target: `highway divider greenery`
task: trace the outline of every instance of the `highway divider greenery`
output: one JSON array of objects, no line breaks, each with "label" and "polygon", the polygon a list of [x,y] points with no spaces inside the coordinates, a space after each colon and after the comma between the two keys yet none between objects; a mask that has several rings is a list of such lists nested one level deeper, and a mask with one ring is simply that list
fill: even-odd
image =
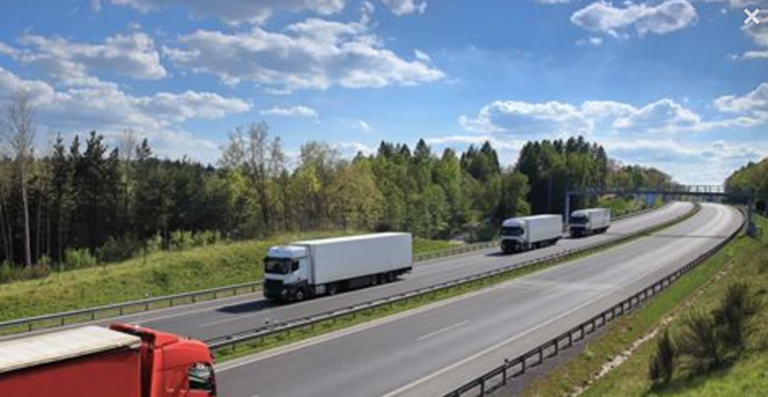
[{"label": "highway divider greenery", "polygon": [[[762,395],[768,386],[768,379],[764,375],[768,360],[768,311],[765,304],[759,305],[759,310],[745,322],[749,324],[743,347],[733,350],[718,341],[717,328],[707,326],[716,322],[712,315],[740,285],[745,286],[749,300],[761,300],[768,289],[768,239],[755,240],[745,236],[739,236],[710,258],[640,309],[611,324],[605,333],[594,337],[577,357],[531,383],[520,395],[524,397],[542,397],[570,395],[593,396],[725,396]],[[708,362],[707,354],[701,361],[691,354],[690,342],[696,340],[695,345],[706,347],[708,339],[719,355],[717,363]],[[768,220],[757,217],[758,224],[764,229],[768,226]],[[691,372],[697,362],[708,364]]]},{"label": "highway divider greenery", "polygon": [[304,325],[294,327],[278,332],[270,332],[266,335],[241,339],[227,342],[225,337],[217,339],[214,348],[218,361],[223,362],[293,343],[370,321],[421,307],[444,300],[480,290],[548,268],[601,252],[630,242],[683,222],[697,214],[700,208],[697,204],[694,210],[669,222],[648,229],[641,233],[620,237],[613,241],[589,249],[572,252],[546,260],[535,262],[522,266],[516,267],[445,287],[431,290],[386,303],[351,311],[344,314],[320,321],[309,321]]}]

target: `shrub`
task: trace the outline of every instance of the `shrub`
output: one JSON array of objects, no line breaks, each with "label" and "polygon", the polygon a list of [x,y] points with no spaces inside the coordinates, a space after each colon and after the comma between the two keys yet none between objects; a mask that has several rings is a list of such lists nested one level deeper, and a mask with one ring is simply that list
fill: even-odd
[{"label": "shrub", "polygon": [[672,378],[674,373],[674,369],[677,353],[676,348],[669,334],[669,330],[665,330],[661,337],[657,341],[656,351],[649,364],[649,380],[656,386],[667,384]]},{"label": "shrub", "polygon": [[749,287],[746,283],[740,282],[729,285],[719,307],[713,311],[713,316],[723,343],[727,348],[733,350],[737,353],[741,351],[745,346],[748,333],[748,324],[751,317],[758,312],[759,306],[759,301],[750,292]]},{"label": "shrub", "polygon": [[145,242],[145,253],[146,255],[158,252],[163,249],[163,239],[160,233],[156,234]]},{"label": "shrub", "polygon": [[192,232],[186,231],[173,231],[170,236],[170,250],[180,251],[187,250],[193,247],[193,237]]},{"label": "shrub", "polygon": [[141,247],[140,242],[135,238],[131,236],[125,236],[118,238],[111,237],[107,240],[106,244],[96,250],[96,256],[100,262],[115,262],[129,259],[135,256]]},{"label": "shrub", "polygon": [[11,263],[7,261],[3,261],[0,265],[0,283],[7,283],[15,281],[18,279],[18,271]]},{"label": "shrub", "polygon": [[66,269],[80,269],[84,268],[93,267],[97,265],[98,261],[96,257],[91,254],[90,250],[84,248],[80,249],[76,249],[70,248],[65,251],[64,256],[64,261]]},{"label": "shrub", "polygon": [[692,312],[683,320],[683,329],[681,333],[677,338],[677,346],[680,354],[686,358],[686,366],[691,374],[698,372],[705,372],[720,366],[725,362],[726,348],[719,334],[717,325],[713,317],[699,312]]}]

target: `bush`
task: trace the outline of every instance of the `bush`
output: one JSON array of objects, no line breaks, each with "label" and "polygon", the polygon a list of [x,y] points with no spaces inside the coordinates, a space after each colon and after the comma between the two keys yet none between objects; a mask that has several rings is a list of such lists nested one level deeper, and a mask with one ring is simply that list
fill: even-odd
[{"label": "bush", "polygon": [[18,271],[11,263],[7,261],[3,261],[0,265],[0,283],[7,283],[15,281],[18,279]]},{"label": "bush", "polygon": [[80,249],[67,249],[64,254],[64,263],[66,269],[79,269],[91,267],[98,265],[98,261],[96,257],[91,254],[90,250],[84,248]]},{"label": "bush", "polygon": [[96,250],[96,256],[100,262],[114,262],[126,260],[134,257],[141,248],[140,242],[135,238],[131,236],[124,236],[117,239],[113,237],[110,237],[105,245]]},{"label": "bush", "polygon": [[683,321],[683,328],[682,332],[677,339],[677,344],[680,354],[686,357],[686,366],[691,374],[699,372],[706,372],[721,366],[725,361],[726,350],[719,335],[717,325],[711,316],[697,312],[693,312]]},{"label": "bush", "polygon": [[146,255],[161,251],[163,247],[163,239],[160,233],[156,234],[145,242],[145,255]]},{"label": "bush", "polygon": [[677,354],[676,348],[669,334],[668,330],[665,330],[661,337],[657,341],[656,351],[649,365],[649,380],[656,386],[666,384],[672,379],[674,372],[674,367]]},{"label": "bush", "polygon": [[749,319],[757,313],[759,309],[759,302],[750,292],[748,285],[742,282],[729,285],[719,307],[713,311],[713,316],[723,343],[726,347],[738,353],[745,347],[748,333],[748,327]]},{"label": "bush", "polygon": [[173,231],[170,236],[170,250],[179,251],[187,250],[193,247],[193,236],[192,232],[186,231]]}]

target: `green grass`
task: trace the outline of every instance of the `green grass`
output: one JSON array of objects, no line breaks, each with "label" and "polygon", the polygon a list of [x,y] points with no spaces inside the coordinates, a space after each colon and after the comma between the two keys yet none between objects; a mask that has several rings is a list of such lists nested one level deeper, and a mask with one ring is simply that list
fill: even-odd
[{"label": "green grass", "polygon": [[[158,252],[143,258],[136,258],[107,266],[53,273],[44,279],[17,282],[0,285],[0,321],[92,307],[153,297],[261,280],[263,273],[262,260],[270,246],[297,240],[353,233],[327,232],[316,232],[281,236],[264,240],[228,243],[196,248],[179,252]],[[413,248],[415,254],[452,247],[448,242],[416,239]]]},{"label": "green grass", "polygon": [[457,245],[445,240],[433,240],[418,238],[414,238],[412,244],[412,249],[414,254],[446,250],[446,249],[455,248]]},{"label": "green grass", "polygon": [[[579,356],[529,385],[521,395],[526,396],[562,396],[573,390],[576,385],[582,385],[607,362],[626,349],[636,340],[647,334],[659,324],[662,319],[673,313],[678,314],[671,325],[672,335],[680,326],[680,314],[688,311],[681,304],[695,297],[695,309],[709,310],[715,306],[729,283],[737,281],[748,281],[755,290],[765,292],[768,287],[768,252],[766,244],[744,237],[739,237],[710,259],[692,271],[648,303],[646,307],[631,314],[610,325],[607,332],[591,341]],[[761,348],[750,349],[745,356],[732,367],[705,377],[676,377],[668,389],[652,392],[648,378],[648,364],[655,346],[655,340],[650,340],[640,347],[631,358],[587,389],[583,395],[592,397],[603,396],[740,396],[763,395],[755,390],[764,390],[768,383],[767,359]],[[768,339],[768,315],[764,309],[759,316],[759,332],[752,336],[753,344],[762,347]],[[729,264],[726,274],[716,282],[714,276]],[[694,294],[709,281],[713,281],[704,294]],[[761,219],[762,228],[768,226],[766,219]],[[766,269],[761,274],[760,266]]]}]

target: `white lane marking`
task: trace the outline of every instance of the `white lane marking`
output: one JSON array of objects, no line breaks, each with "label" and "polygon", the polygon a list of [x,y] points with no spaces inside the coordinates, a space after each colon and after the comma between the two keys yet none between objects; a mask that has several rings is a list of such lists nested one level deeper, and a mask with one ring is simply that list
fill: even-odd
[{"label": "white lane marking", "polygon": [[[439,370],[381,396],[382,397],[393,397],[442,375],[447,372],[464,365],[505,345],[513,342],[571,314],[626,287],[630,282],[607,291],[607,292],[587,301],[580,305],[575,307],[531,328],[524,332],[502,341],[472,355]],[[654,268],[636,277],[635,280],[639,280],[660,269]],[[700,229],[706,229],[710,227],[711,221],[705,223],[698,228]]]},{"label": "white lane marking", "polygon": [[422,336],[417,339],[418,341],[422,341],[431,338],[440,334],[445,333],[462,326],[467,324],[471,321],[467,320],[466,320],[461,322],[460,322],[433,332],[427,334]]}]

